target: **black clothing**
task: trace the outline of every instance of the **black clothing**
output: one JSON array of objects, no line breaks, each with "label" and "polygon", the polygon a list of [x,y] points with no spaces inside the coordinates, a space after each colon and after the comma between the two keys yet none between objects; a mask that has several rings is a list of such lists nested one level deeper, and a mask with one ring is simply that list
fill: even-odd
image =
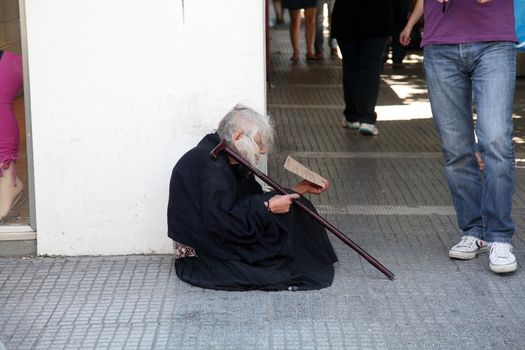
[{"label": "black clothing", "polygon": [[[263,193],[253,174],[241,166],[230,165],[224,151],[217,160],[210,159],[210,151],[221,141],[216,133],[207,135],[197,146],[185,154],[174,167],[171,178],[168,208],[168,236],[179,243],[192,247],[196,250],[197,257],[185,257],[175,261],[176,273],[183,280],[191,284],[206,288],[228,290],[248,290],[319,289],[331,285],[334,274],[333,264],[337,258],[324,229],[306,214],[293,206],[288,214],[271,214],[263,203],[276,193]],[[310,206],[309,202],[302,198]]]},{"label": "black clothing", "polygon": [[282,7],[285,8],[292,10],[303,9],[309,8],[316,7],[317,0],[282,0]]},{"label": "black clothing", "polygon": [[362,123],[375,124],[377,119],[377,115],[375,111],[379,93],[380,79],[380,74],[382,63],[382,59],[387,43],[387,38],[371,38],[360,40],[338,40],[338,44],[342,55],[343,81],[343,88],[345,107],[343,114],[348,122],[358,122]]},{"label": "black clothing", "polygon": [[345,102],[344,116],[348,122],[357,122],[369,124],[375,124],[377,117],[375,110],[379,91],[380,73],[384,53],[388,38],[394,28],[393,11],[390,0],[336,0],[332,14],[332,36],[336,38],[341,51],[343,67],[343,87]]},{"label": "black clothing", "polygon": [[403,30],[407,23],[408,15],[410,8],[411,0],[392,0],[394,22],[394,26],[392,34],[392,39],[391,43],[392,49],[392,59],[393,63],[402,63],[404,58],[406,54],[406,47],[399,42],[400,34]]},{"label": "black clothing", "polygon": [[338,40],[342,39],[349,40],[357,40],[390,36],[394,26],[392,8],[389,0],[336,0],[335,2],[331,20],[331,30],[332,36]]}]

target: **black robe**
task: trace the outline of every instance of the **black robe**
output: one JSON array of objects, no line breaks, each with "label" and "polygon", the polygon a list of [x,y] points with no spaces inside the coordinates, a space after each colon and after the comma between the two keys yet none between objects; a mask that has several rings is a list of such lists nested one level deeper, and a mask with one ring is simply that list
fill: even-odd
[{"label": "black robe", "polygon": [[[186,257],[175,260],[176,273],[183,281],[200,287],[222,290],[250,290],[254,289],[269,290],[298,290],[319,289],[331,285],[334,275],[333,263],[338,260],[323,227],[294,205],[287,214],[274,214],[269,212],[263,202],[277,193],[264,193],[252,173],[241,166],[229,164],[226,153],[222,152],[217,160],[210,159],[210,152],[221,140],[216,133],[208,135],[194,148],[185,154],[174,167],[171,178],[168,208],[168,236],[179,243],[192,247],[196,250],[197,257]],[[310,202],[301,197],[303,202],[313,208]]]}]

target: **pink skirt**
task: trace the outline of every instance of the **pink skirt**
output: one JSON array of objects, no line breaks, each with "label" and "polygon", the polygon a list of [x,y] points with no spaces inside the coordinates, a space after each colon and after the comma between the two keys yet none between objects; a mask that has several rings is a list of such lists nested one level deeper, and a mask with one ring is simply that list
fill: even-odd
[{"label": "pink skirt", "polygon": [[14,100],[23,87],[23,72],[21,56],[12,52],[4,51],[0,59],[0,176],[2,176],[4,171],[8,168],[11,162],[15,162],[18,157],[19,135],[19,130],[13,106]]}]

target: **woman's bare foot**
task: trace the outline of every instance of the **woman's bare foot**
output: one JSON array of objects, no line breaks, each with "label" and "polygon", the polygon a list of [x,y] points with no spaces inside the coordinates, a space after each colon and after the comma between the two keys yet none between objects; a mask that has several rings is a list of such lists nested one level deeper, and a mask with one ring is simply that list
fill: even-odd
[{"label": "woman's bare foot", "polygon": [[312,60],[316,61],[321,59],[323,57],[312,53],[306,55],[306,60]]}]

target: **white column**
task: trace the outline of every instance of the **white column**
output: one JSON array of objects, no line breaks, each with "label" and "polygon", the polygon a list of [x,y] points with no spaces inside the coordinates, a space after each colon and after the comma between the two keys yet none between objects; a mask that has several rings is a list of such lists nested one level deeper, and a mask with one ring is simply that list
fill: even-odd
[{"label": "white column", "polygon": [[237,102],[243,102],[263,112],[265,107],[264,1],[156,0],[152,1],[108,0],[89,1],[67,0],[26,0],[28,50],[32,115],[38,253],[54,255],[85,255],[167,253],[172,251],[171,241],[167,238],[166,215],[169,177],[176,160],[204,135],[214,129],[224,114]]}]

